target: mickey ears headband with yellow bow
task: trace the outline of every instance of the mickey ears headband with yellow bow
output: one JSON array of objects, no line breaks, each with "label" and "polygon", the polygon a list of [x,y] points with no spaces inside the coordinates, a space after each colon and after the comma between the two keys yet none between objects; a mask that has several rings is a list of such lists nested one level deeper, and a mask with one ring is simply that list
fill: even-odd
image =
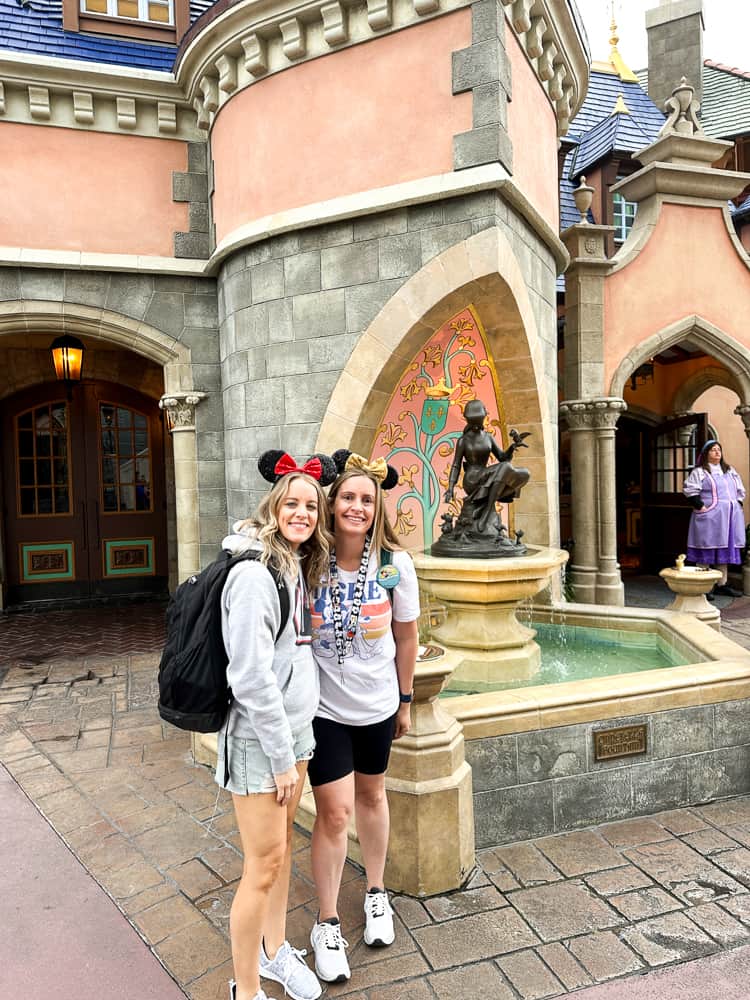
[{"label": "mickey ears headband with yellow bow", "polygon": [[360,471],[378,483],[385,490],[390,490],[398,484],[398,473],[395,468],[387,464],[384,458],[375,459],[370,462],[362,456],[345,449],[341,449],[333,453],[332,457],[336,465],[339,475],[346,471]]}]

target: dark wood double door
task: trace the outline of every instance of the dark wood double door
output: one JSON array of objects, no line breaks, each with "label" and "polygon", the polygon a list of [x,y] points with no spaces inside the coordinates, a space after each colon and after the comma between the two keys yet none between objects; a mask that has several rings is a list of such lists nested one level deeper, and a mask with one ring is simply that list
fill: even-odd
[{"label": "dark wood double door", "polygon": [[167,591],[167,569],[163,422],[156,402],[132,389],[104,382],[76,384],[68,396],[61,383],[45,383],[4,400],[0,414],[2,425],[4,534],[6,606],[45,600],[78,600]]}]

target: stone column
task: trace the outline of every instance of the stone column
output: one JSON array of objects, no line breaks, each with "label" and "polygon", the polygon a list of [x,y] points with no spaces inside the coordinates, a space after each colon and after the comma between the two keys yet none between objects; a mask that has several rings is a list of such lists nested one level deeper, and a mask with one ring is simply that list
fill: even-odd
[{"label": "stone column", "polygon": [[[750,596],[750,547],[749,545],[742,568],[743,595]],[[740,404],[735,408],[733,412],[741,417],[746,435],[750,440],[750,404]],[[750,484],[744,484],[746,488],[749,488]]]},{"label": "stone column", "polygon": [[568,576],[578,602],[623,605],[624,593],[617,556],[615,469],[614,435],[617,418],[627,408],[624,400],[614,397],[596,397],[588,400],[572,400],[561,403],[560,414],[567,422],[571,437],[571,497],[574,547]]},{"label": "stone column", "polygon": [[608,605],[624,605],[624,589],[617,557],[615,434],[617,420],[627,406],[622,398],[603,398],[592,401],[597,450],[597,489],[599,540],[598,567],[596,579],[596,603]]},{"label": "stone column", "polygon": [[169,429],[172,435],[174,458],[174,472],[177,537],[178,581],[183,581],[192,574],[200,571],[198,485],[195,415],[196,406],[206,397],[206,393],[193,391],[166,394],[160,399],[159,406],[166,412]]},{"label": "stone column", "polygon": [[567,424],[571,439],[571,505],[573,540],[574,544],[568,571],[568,577],[577,601],[588,604],[595,604],[598,546],[596,488],[596,450],[592,414],[590,404],[582,400],[563,402],[560,407],[560,416]]}]

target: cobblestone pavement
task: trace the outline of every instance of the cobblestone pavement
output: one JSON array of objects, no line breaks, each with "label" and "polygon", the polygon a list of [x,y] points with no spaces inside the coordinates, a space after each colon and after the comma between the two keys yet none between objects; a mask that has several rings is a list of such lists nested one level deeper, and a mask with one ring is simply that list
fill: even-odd
[{"label": "cobblestone pavement", "polygon": [[[476,998],[537,1000],[738,947],[750,940],[750,796],[483,851],[468,886],[461,891],[424,900],[396,896],[397,939],[388,950],[370,950],[362,944],[363,876],[347,865],[341,902],[353,973],[350,983],[330,988],[329,994],[360,1000]],[[191,763],[187,736],[159,722],[155,709],[155,653],[65,660],[9,667],[0,688],[0,760],[91,874],[103,886],[190,998],[224,1000],[231,967],[227,933],[229,904],[243,864],[229,795],[218,791],[208,771]],[[304,947],[316,911],[308,842],[301,833],[296,836],[289,920],[290,939]],[[271,985],[269,997],[284,995]]]}]

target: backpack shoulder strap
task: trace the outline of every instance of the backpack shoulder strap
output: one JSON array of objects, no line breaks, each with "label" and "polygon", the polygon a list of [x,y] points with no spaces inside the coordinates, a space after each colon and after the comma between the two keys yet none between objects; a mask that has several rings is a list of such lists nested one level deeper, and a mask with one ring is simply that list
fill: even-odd
[{"label": "backpack shoulder strap", "polygon": [[[393,561],[393,551],[381,546],[379,554],[379,566],[384,566],[391,565]],[[392,606],[394,600],[392,588],[382,588],[386,590],[389,600]]]},{"label": "backpack shoulder strap", "polygon": [[[275,643],[285,628],[290,616],[290,601],[289,592],[282,574],[276,567],[269,565],[265,567],[273,579],[276,587],[280,608],[280,624],[275,637]],[[260,554],[255,550],[251,549],[237,553],[231,557],[230,564],[246,560],[258,560]]]}]

